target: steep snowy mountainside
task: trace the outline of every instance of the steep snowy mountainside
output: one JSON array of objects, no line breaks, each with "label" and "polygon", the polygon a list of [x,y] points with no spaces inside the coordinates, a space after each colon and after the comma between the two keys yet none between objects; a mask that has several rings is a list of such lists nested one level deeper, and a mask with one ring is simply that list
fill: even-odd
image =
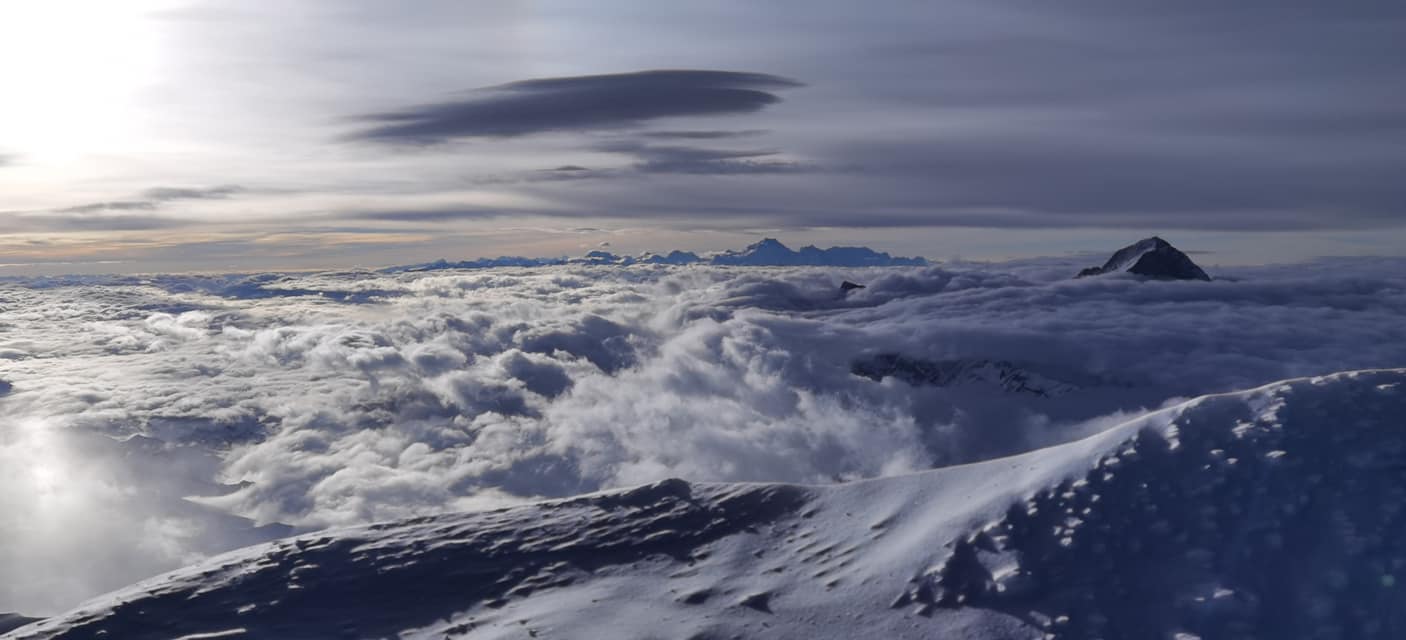
[{"label": "steep snowy mountainside", "polygon": [[1169,279],[1211,281],[1210,277],[1184,253],[1174,247],[1162,238],[1154,236],[1125,247],[1117,251],[1100,267],[1091,267],[1081,270],[1077,277],[1092,276],[1118,272],[1126,272],[1147,277]]},{"label": "steep snowy mountainside", "polygon": [[841,485],[691,484],[676,480],[557,501],[317,533],[236,551],[90,601],[71,612],[12,631],[5,640],[75,638],[584,638],[588,637],[769,638],[1398,638],[1406,631],[1406,423],[1406,369],[1353,372],[1286,381],[1243,392],[1203,397],[1135,419],[1075,442],[987,462]]}]

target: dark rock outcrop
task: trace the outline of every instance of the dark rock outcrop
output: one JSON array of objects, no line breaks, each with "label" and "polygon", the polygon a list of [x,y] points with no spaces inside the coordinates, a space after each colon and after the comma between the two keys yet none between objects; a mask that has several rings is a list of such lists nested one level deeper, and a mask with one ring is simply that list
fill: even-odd
[{"label": "dark rock outcrop", "polygon": [[1079,390],[1079,385],[1037,373],[1022,366],[1007,361],[972,358],[935,361],[909,357],[894,353],[883,353],[855,361],[850,368],[852,374],[878,381],[890,376],[913,386],[947,387],[970,384],[990,386],[1007,392],[1032,394],[1041,397],[1061,396]]}]

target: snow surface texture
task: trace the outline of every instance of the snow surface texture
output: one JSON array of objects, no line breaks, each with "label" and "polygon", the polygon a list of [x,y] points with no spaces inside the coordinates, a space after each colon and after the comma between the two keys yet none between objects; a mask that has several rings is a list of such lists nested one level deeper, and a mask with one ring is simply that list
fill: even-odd
[{"label": "snow surface texture", "polygon": [[[1406,264],[1399,260],[1331,260],[1295,266],[1216,269],[1216,282],[1157,281],[1121,274],[1070,280],[1089,257],[896,268],[739,268],[698,265],[570,266],[419,273],[55,278],[0,281],[0,379],[12,385],[0,407],[0,611],[53,615],[89,597],[229,549],[297,531],[509,504],[681,477],[694,481],[828,482],[883,476],[1010,454],[1092,433],[1167,400],[1253,386],[1279,379],[1406,363]],[[855,367],[894,353],[916,374],[855,375]],[[951,363],[985,363],[951,377]],[[840,291],[846,279],[866,288]]]},{"label": "snow surface texture", "polygon": [[1399,639],[1406,631],[1406,385],[1406,369],[1346,373],[1277,383],[1251,391],[1200,398],[1126,422],[1079,441],[976,464],[843,485],[693,484],[675,480],[565,500],[323,532],[240,550],[104,596],[63,615],[13,631],[6,640],[77,638],[636,638],[1234,638]]}]

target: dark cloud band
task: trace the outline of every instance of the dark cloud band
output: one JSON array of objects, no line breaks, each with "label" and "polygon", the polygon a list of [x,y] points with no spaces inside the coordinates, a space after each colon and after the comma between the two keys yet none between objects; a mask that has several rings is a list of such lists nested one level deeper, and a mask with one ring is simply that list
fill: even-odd
[{"label": "dark cloud band", "polygon": [[373,126],[351,136],[357,140],[392,143],[431,144],[460,138],[511,137],[552,131],[609,129],[633,125],[664,117],[717,115],[755,112],[781,99],[770,91],[800,86],[795,80],[767,74],[703,70],[655,70],[630,73],[536,79],[471,91],[464,99],[410,107],[399,111],[371,114],[360,118]]}]

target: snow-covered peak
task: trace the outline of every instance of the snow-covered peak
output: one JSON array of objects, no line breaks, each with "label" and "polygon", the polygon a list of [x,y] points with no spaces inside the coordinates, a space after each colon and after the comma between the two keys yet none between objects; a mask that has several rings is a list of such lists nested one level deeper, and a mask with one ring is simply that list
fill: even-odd
[{"label": "snow-covered peak", "polygon": [[1118,272],[1127,272],[1152,278],[1183,279],[1210,281],[1210,277],[1185,254],[1160,237],[1154,236],[1139,241],[1116,251],[1102,266],[1086,268],[1079,273],[1077,277],[1083,277]]},{"label": "snow-covered peak", "polygon": [[587,253],[580,261],[589,264],[620,264],[625,258],[604,250],[594,250]]},{"label": "snow-covered peak", "polygon": [[799,264],[799,254],[775,239],[767,238],[750,245],[741,251],[733,250],[727,251],[713,256],[711,260],[712,264],[759,266],[757,265],[780,266]]},{"label": "snow-covered peak", "polygon": [[639,262],[647,264],[663,264],[682,265],[700,262],[701,258],[696,254],[692,252],[678,250],[674,250],[665,255],[660,255],[652,253],[646,253],[640,257]]},{"label": "snow-covered peak", "polygon": [[791,250],[778,240],[773,238],[765,238],[746,247],[747,252],[755,253],[774,252],[791,253]]},{"label": "snow-covered peak", "polygon": [[74,611],[15,630],[5,640],[76,638],[581,638],[585,637],[986,638],[1396,638],[1406,631],[1406,571],[1398,544],[1406,535],[1406,487],[1400,479],[1406,460],[1406,370],[1378,370],[1286,381],[1239,393],[1208,396],[1137,418],[1078,441],[987,462],[841,485],[692,484],[676,480],[564,500],[316,533],[236,551],[90,601]]}]

